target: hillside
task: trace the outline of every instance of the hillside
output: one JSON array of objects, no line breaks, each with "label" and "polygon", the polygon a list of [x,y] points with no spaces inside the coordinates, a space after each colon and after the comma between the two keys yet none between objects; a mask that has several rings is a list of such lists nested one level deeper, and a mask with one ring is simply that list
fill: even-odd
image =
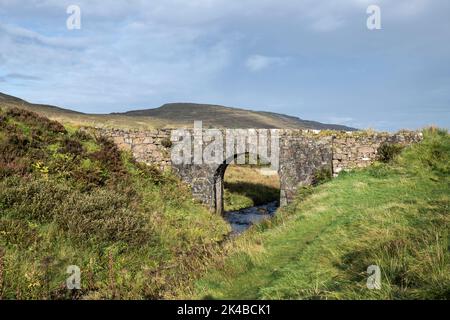
[{"label": "hillside", "polygon": [[54,106],[38,104],[33,104],[19,98],[5,94],[0,92],[0,106],[7,107],[19,107],[45,115],[60,116],[65,115],[69,116],[78,115],[83,115],[83,113],[78,112]]},{"label": "hillside", "polygon": [[192,127],[195,120],[202,120],[205,127],[230,128],[280,128],[303,129],[327,129],[351,131],[356,129],[344,126],[329,124],[323,124],[318,122],[303,120],[295,117],[269,112],[260,112],[214,105],[185,103],[178,103],[166,104],[158,108],[124,112],[126,113],[98,114],[86,114],[54,106],[34,104],[15,97],[0,93],[0,103],[5,107],[17,107],[38,113],[53,120],[77,126],[102,126],[118,128],[148,129],[159,128]]},{"label": "hillside", "polygon": [[173,103],[166,104],[158,108],[125,112],[120,115],[143,117],[149,117],[161,120],[168,123],[178,123],[184,125],[191,125],[196,120],[202,120],[205,126],[231,128],[276,128],[297,129],[301,128],[306,129],[323,129],[351,131],[356,129],[344,126],[329,124],[325,124],[313,121],[309,121],[290,116],[274,113],[253,111],[216,105],[185,103]]},{"label": "hillside", "polygon": [[[108,140],[93,137],[81,131],[66,128],[59,123],[22,109],[0,109],[0,299],[65,299],[72,298],[95,299],[158,299],[176,296],[181,287],[187,286],[204,268],[204,259],[218,249],[229,229],[224,220],[208,211],[192,199],[189,189],[169,173],[161,173],[157,169],[134,162],[130,154],[121,152]],[[81,288],[73,297],[65,286],[67,277],[66,270],[69,265],[78,265],[82,273]]]},{"label": "hillside", "polygon": [[[317,187],[300,190],[296,202],[278,212],[276,218],[255,226],[235,242],[229,244],[222,254],[211,261],[212,266],[206,275],[196,283],[196,290],[187,294],[187,298],[244,299],[450,299],[450,138],[447,131],[431,129],[424,132],[424,141],[407,149],[397,158],[389,164],[379,163],[366,169],[342,174],[338,177]],[[366,288],[367,276],[366,270],[372,264],[381,268],[381,290],[370,290]]]}]

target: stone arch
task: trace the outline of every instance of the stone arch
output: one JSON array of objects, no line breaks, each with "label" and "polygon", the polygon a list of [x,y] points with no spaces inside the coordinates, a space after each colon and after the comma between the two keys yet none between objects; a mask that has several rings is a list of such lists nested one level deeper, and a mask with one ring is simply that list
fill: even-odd
[{"label": "stone arch", "polygon": [[[215,213],[222,215],[224,212],[224,202],[223,198],[224,192],[224,176],[227,168],[231,163],[229,162],[233,159],[237,159],[237,157],[243,154],[248,155],[252,153],[247,152],[239,154],[237,153],[227,159],[215,169],[213,176],[212,190],[212,197],[211,195],[212,203],[212,208]],[[277,170],[279,180],[280,178],[280,186],[281,184],[280,170]],[[269,163],[269,159],[264,157],[263,161]],[[279,202],[281,203],[281,189],[280,194]],[[254,154],[255,158],[258,156]]]},{"label": "stone arch", "polygon": [[222,215],[224,211],[224,203],[223,199],[224,187],[224,176],[226,169],[227,168],[229,164],[224,163],[220,165],[219,165],[214,174],[212,192],[213,190],[213,206],[215,213]]}]

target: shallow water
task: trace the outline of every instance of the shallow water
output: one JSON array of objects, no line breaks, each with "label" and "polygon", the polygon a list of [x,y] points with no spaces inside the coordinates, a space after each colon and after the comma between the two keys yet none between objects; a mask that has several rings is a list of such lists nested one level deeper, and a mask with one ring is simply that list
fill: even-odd
[{"label": "shallow water", "polygon": [[250,227],[252,224],[257,223],[264,219],[270,218],[274,216],[278,208],[278,203],[279,202],[276,201],[266,204],[234,211],[225,212],[224,215],[225,220],[229,222],[232,228],[232,232],[235,234],[241,233]]}]

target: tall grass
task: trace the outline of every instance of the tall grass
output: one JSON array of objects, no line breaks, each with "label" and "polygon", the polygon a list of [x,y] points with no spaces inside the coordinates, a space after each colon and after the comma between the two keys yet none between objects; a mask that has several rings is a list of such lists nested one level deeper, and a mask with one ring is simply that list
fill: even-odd
[{"label": "tall grass", "polygon": [[[228,232],[228,225],[219,217],[211,214],[192,199],[189,189],[176,179],[170,172],[164,173],[154,168],[135,163],[130,154],[122,153],[108,140],[94,138],[80,131],[68,130],[56,123],[25,110],[11,109],[0,113],[0,297],[8,299],[154,299],[174,297],[205,269],[204,259],[213,253]],[[67,277],[66,270],[69,265],[78,265],[81,270],[81,290],[72,293],[66,289],[65,282]]]},{"label": "tall grass", "polygon": [[[450,268],[449,239],[450,217],[449,207],[450,199],[450,139],[447,131],[430,128],[424,131],[424,141],[406,149],[389,163],[378,163],[366,169],[343,174],[330,182],[318,186],[310,192],[304,193],[290,206],[280,211],[275,219],[253,227],[241,238],[227,246],[226,250],[228,254],[217,258],[216,266],[197,282],[196,290],[187,296],[198,298],[301,299],[450,299]],[[369,290],[366,285],[368,275],[366,271],[369,265],[379,265],[382,275],[381,290]]]}]

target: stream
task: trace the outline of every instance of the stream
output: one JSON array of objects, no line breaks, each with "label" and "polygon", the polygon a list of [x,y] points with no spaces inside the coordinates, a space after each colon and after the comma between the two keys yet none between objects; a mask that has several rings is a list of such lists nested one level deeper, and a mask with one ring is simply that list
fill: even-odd
[{"label": "stream", "polygon": [[233,234],[239,234],[248,229],[251,225],[259,222],[267,218],[272,218],[275,214],[278,208],[278,201],[274,201],[267,204],[256,206],[235,211],[229,211],[224,213],[224,217],[227,222],[231,225]]}]

